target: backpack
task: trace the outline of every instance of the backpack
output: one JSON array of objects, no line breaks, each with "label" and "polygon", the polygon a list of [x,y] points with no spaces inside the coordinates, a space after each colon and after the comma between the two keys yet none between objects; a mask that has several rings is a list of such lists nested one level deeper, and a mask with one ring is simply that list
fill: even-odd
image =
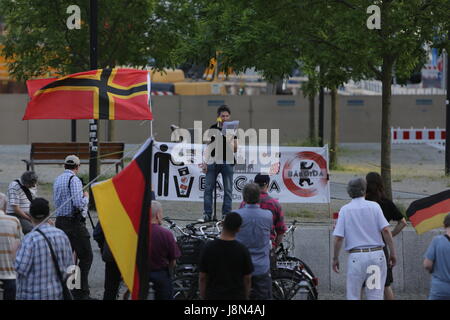
[{"label": "backpack", "polygon": [[97,222],[96,226],[94,227],[93,234],[93,238],[97,243],[102,252],[105,244],[105,238],[100,222]]}]

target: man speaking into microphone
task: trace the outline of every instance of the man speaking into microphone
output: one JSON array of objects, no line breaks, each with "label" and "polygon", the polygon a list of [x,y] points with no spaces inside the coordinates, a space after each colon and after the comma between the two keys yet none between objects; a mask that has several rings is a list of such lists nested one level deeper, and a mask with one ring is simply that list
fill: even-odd
[{"label": "man speaking into microphone", "polygon": [[223,148],[219,148],[213,147],[210,151],[209,156],[204,158],[203,171],[205,174],[206,172],[204,198],[204,222],[211,221],[213,209],[213,193],[218,174],[221,173],[224,187],[224,196],[222,210],[222,219],[225,214],[231,211],[232,201],[232,193],[233,177],[235,161],[234,154],[237,150],[238,145],[236,136],[232,136],[228,137],[222,133],[223,123],[231,120],[231,112],[227,105],[221,105],[217,111],[217,120],[215,124],[210,127],[212,133],[210,145],[218,146],[222,145],[219,143],[215,144],[215,137],[221,135],[223,140]]}]

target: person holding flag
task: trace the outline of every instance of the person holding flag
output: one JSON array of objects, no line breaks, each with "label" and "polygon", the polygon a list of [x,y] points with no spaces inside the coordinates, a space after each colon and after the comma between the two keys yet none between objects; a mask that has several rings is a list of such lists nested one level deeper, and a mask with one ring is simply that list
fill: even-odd
[{"label": "person holding flag", "polygon": [[[390,223],[391,219],[397,222],[391,233],[393,238],[401,232],[407,225],[405,218],[393,202],[393,201],[387,198],[385,194],[383,182],[380,174],[376,172],[370,172],[366,175],[367,189],[365,199],[371,201],[377,202],[380,206],[386,219]],[[387,269],[387,273],[384,291],[384,300],[394,300],[394,294],[391,285],[393,282],[393,273],[392,269],[388,264]],[[387,262],[389,254],[386,244],[383,248]]]},{"label": "person holding flag", "polygon": [[118,174],[112,178],[92,185],[92,191],[95,201],[100,223],[106,240],[122,277],[130,292],[132,300],[146,300],[148,293],[148,287],[150,275],[149,268],[149,250],[151,239],[150,233],[154,224],[151,224],[152,189],[151,185],[153,149],[153,141],[150,137],[138,151],[131,162]]}]

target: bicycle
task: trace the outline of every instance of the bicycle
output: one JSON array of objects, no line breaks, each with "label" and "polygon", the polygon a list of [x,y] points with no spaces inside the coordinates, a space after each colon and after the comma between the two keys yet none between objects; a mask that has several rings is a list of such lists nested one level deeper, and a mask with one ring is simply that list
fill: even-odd
[{"label": "bicycle", "polygon": [[294,220],[284,235],[284,239],[276,253],[276,267],[271,269],[272,279],[272,293],[275,300],[318,300],[318,292],[317,288],[318,284],[318,279],[314,274],[309,266],[299,258],[290,255],[290,252],[293,252],[295,248],[295,233],[297,220]]},{"label": "bicycle", "polygon": [[[211,231],[206,230],[212,226],[210,225],[194,227],[202,222],[190,223],[184,229],[179,226],[168,217],[162,219],[169,224],[169,229],[173,232],[181,251],[182,255],[178,260],[173,275],[173,290],[174,294],[173,298],[176,300],[194,300],[199,298],[198,285],[198,277],[197,264],[202,246],[208,239],[212,239],[220,234],[219,222],[214,226],[215,230]],[[124,287],[125,292],[118,295],[124,300],[129,300],[132,296],[122,281],[121,288]],[[154,296],[154,292],[152,287],[152,283],[149,284],[149,296]]]},{"label": "bicycle", "polygon": [[[199,227],[196,226],[204,223],[198,222],[186,225],[184,229],[180,227],[169,218],[165,217],[164,219],[169,225],[169,229],[173,231],[182,255],[178,260],[174,272],[173,285],[174,299],[179,300],[192,300],[199,299],[198,278],[199,274],[197,266],[201,251],[206,241],[211,240],[219,236],[220,232],[219,222],[215,224],[208,223]],[[211,230],[207,229],[214,228]]]},{"label": "bicycle", "polygon": [[[318,279],[307,264],[300,259],[289,254],[295,249],[295,241],[296,220],[290,226],[285,234],[284,240],[276,252],[276,262],[275,267],[271,269],[272,283],[273,299],[278,300],[318,300]],[[178,261],[173,281],[174,293],[174,298],[181,300],[192,300],[199,299],[198,284],[198,274],[197,264],[201,249],[206,241],[216,238],[220,233],[219,222],[214,226],[209,225],[198,227],[195,226],[201,223],[195,223],[188,225],[183,229],[178,226],[168,218],[164,218],[170,225],[170,229],[175,232],[182,254]],[[214,231],[205,232],[208,228],[214,227]]]}]

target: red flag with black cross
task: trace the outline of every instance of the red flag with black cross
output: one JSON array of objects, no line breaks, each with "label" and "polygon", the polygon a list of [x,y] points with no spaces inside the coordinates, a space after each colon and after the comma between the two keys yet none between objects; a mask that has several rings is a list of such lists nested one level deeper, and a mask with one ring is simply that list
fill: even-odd
[{"label": "red flag with black cross", "polygon": [[101,69],[78,73],[59,78],[28,80],[27,86],[30,99],[23,120],[36,119],[96,119],[119,120],[152,120],[152,114],[149,102],[150,86],[150,73],[145,70],[115,68],[113,69]]},{"label": "red flag with black cross", "polygon": [[420,234],[436,228],[442,227],[445,216],[450,212],[450,189],[431,196],[417,200],[411,203],[406,212],[406,214],[418,234]]}]

